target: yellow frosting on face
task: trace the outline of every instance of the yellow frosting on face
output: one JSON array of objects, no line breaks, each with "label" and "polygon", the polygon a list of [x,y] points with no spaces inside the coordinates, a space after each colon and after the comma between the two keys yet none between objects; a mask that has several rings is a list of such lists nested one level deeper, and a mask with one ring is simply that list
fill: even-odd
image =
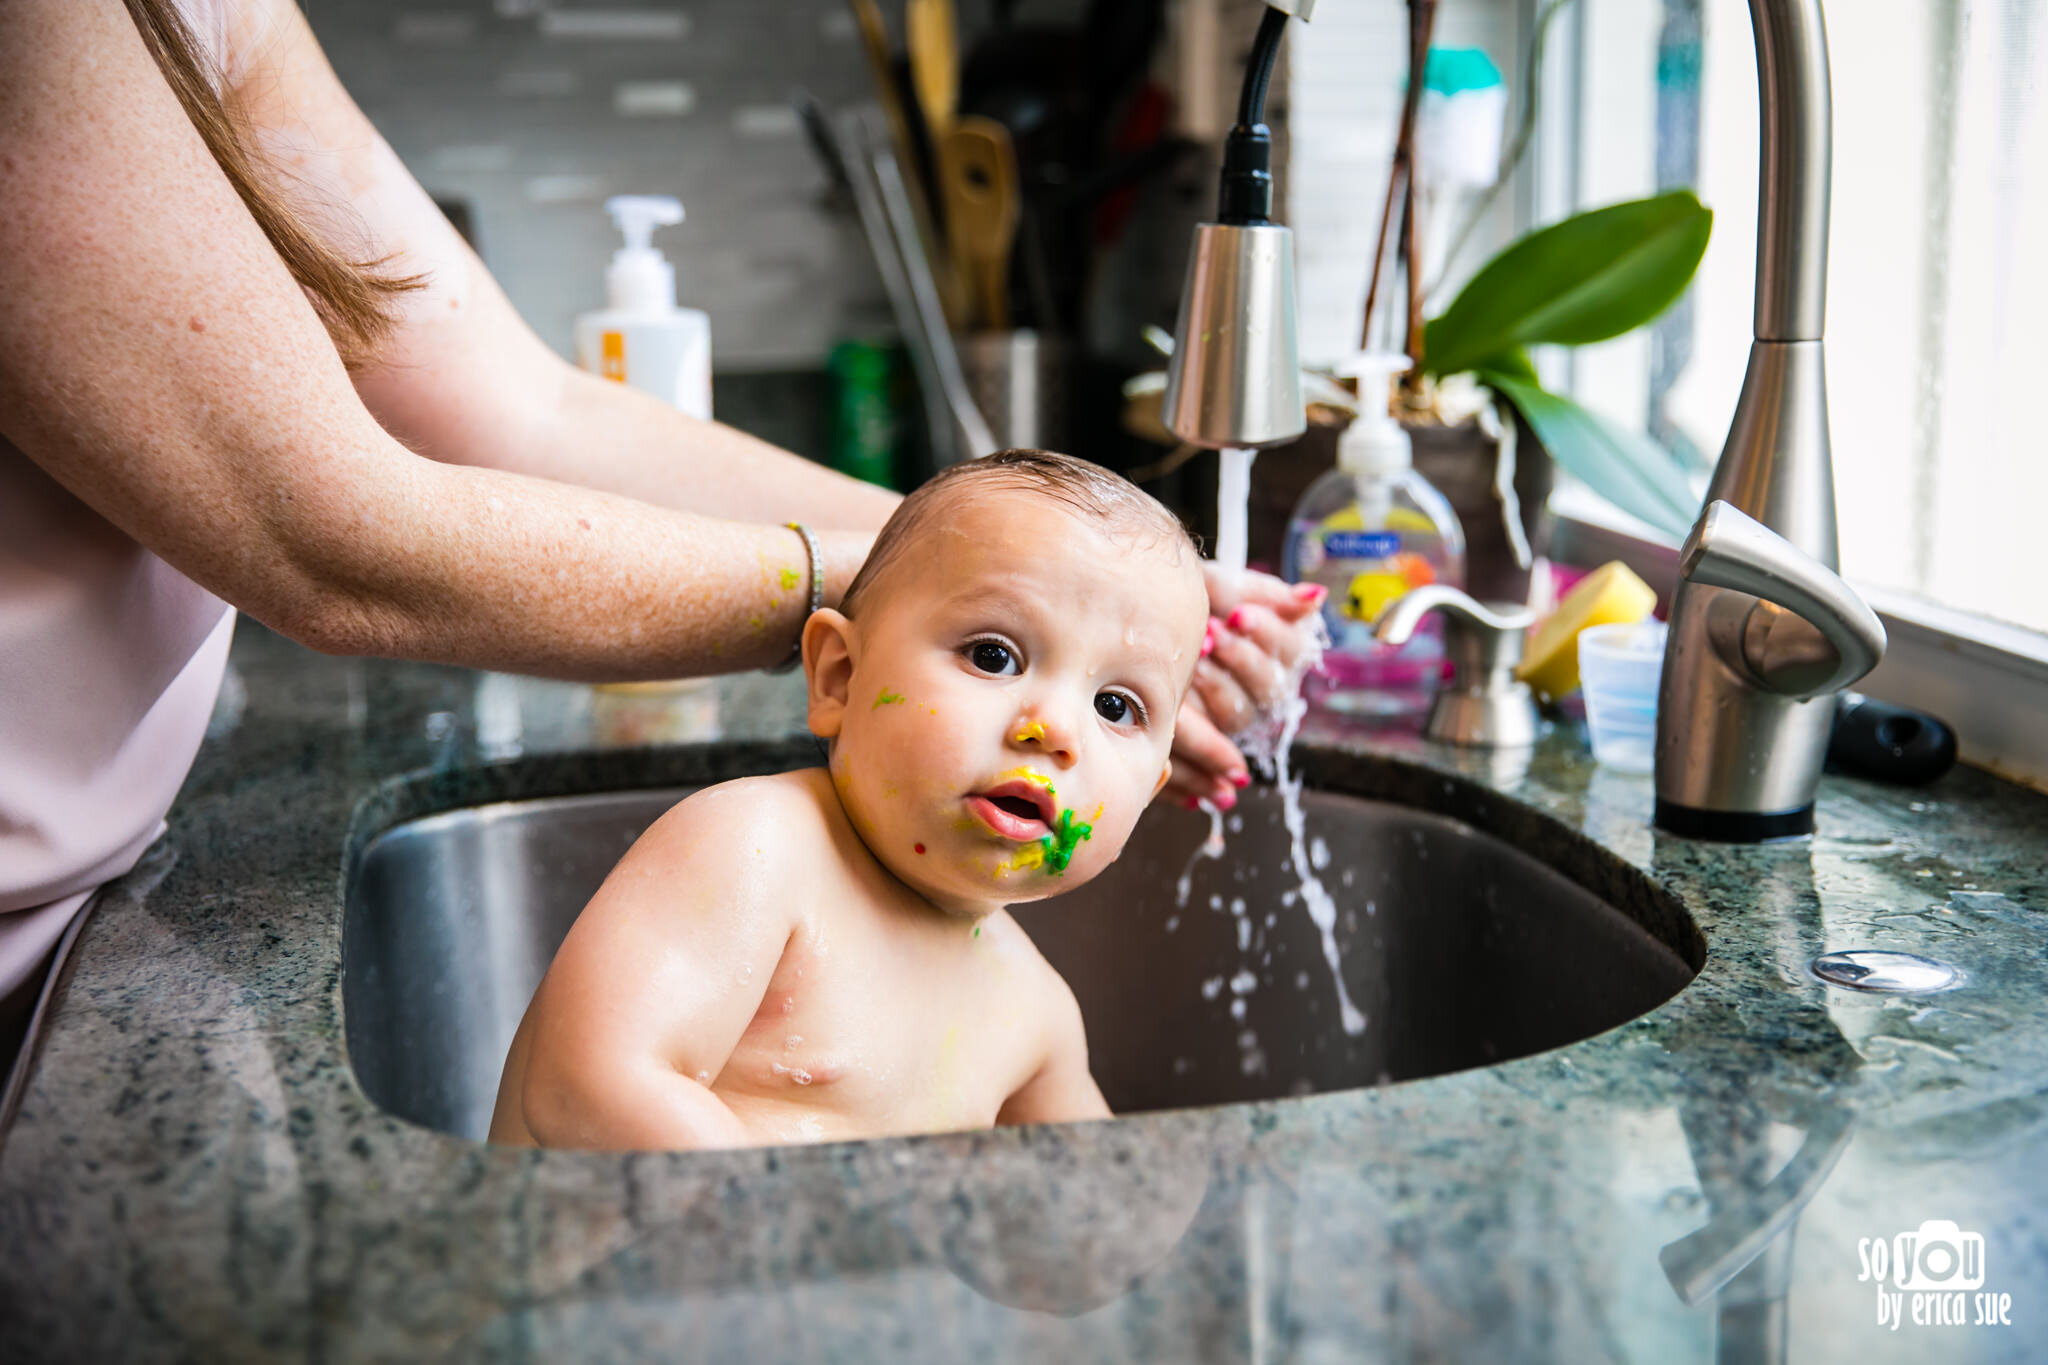
[{"label": "yellow frosting on face", "polygon": [[1022,743],[1032,740],[1043,742],[1046,738],[1046,732],[1042,724],[1034,720],[1026,723],[1013,738],[1014,742]]},{"label": "yellow frosting on face", "polygon": [[1011,872],[1033,870],[1043,865],[1047,855],[1044,841],[1038,841],[1018,848],[1014,856],[997,865],[994,875],[999,879]]},{"label": "yellow frosting on face", "polygon": [[1052,779],[1027,767],[1019,767],[1010,770],[1001,775],[1005,778],[1016,778],[1030,782],[1042,787],[1050,794],[1055,792]]}]

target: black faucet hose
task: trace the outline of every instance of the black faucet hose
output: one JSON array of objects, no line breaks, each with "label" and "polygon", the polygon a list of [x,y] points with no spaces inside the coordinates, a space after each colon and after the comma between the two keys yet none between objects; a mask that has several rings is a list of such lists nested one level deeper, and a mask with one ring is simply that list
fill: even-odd
[{"label": "black faucet hose", "polygon": [[1280,10],[1268,8],[1255,38],[1241,89],[1237,120],[1226,139],[1219,197],[1219,222],[1238,226],[1261,225],[1270,222],[1272,209],[1271,134],[1263,119],[1272,73],[1289,16]]}]

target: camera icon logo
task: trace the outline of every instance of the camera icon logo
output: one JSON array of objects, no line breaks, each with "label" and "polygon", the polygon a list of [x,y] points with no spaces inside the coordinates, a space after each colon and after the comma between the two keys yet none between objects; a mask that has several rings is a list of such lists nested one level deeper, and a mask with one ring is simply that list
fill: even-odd
[{"label": "camera icon logo", "polygon": [[1892,1251],[1896,1289],[1907,1292],[1966,1291],[1980,1289],[1985,1279],[1985,1242],[1981,1234],[1961,1230],[1955,1222],[1944,1220],[1925,1220],[1917,1230],[1896,1234]]}]

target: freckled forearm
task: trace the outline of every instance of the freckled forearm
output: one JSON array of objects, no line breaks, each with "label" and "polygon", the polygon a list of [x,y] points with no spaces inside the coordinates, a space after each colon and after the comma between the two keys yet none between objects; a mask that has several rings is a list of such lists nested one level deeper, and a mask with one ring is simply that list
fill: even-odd
[{"label": "freckled forearm", "polygon": [[649,398],[579,373],[564,381],[556,438],[530,456],[541,465],[532,471],[604,488],[653,503],[741,521],[804,521],[816,528],[877,532],[900,500],[897,494],[848,477],[727,426],[686,417]]},{"label": "freckled forearm", "polygon": [[400,330],[384,345],[383,362],[354,377],[358,392],[381,423],[412,448],[436,460],[500,469],[626,496],[647,503],[729,520],[777,525],[794,520],[825,528],[876,533],[901,499],[895,493],[860,482],[722,424],[690,418],[648,395],[569,366],[534,336],[474,254],[461,244],[415,187],[422,212],[405,222],[410,240],[440,247],[406,261],[429,274],[429,287],[404,299]]},{"label": "freckled forearm", "polygon": [[[398,340],[390,363],[357,377],[357,389],[382,424],[414,450],[438,461],[498,469],[625,496],[655,505],[729,520],[777,525],[796,520],[820,528],[876,533],[901,499],[893,492],[862,483],[727,426],[691,418],[636,390],[582,373],[539,345],[508,307],[495,308],[496,288],[483,276],[476,315],[412,324]],[[483,313],[502,313],[496,327],[481,327]]]},{"label": "freckled forearm", "polygon": [[[349,478],[288,505],[275,537],[294,559],[300,600],[281,610],[283,627],[328,652],[403,657],[585,680],[717,673],[778,663],[792,648],[808,604],[810,566],[803,542],[790,530],[685,515],[618,497],[497,471],[442,466],[403,455],[366,462]],[[822,535],[828,600],[836,601],[857,569],[867,540],[856,532]]]}]

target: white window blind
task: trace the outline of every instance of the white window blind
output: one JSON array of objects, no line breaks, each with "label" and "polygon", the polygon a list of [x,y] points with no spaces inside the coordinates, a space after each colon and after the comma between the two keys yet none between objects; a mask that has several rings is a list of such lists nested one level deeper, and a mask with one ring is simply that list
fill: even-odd
[{"label": "white window blind", "polygon": [[[1285,189],[1287,222],[1295,229],[1303,359],[1311,365],[1330,365],[1358,349],[1367,282],[1399,119],[1407,64],[1407,6],[1395,0],[1328,0],[1318,5],[1312,24],[1295,27],[1289,37],[1289,161]],[[1434,46],[1482,48],[1492,58],[1518,97],[1523,4],[1515,0],[1443,0],[1435,22]],[[1517,195],[1503,192],[1458,263],[1466,274],[1512,235],[1517,212]],[[1435,278],[1444,263],[1425,262],[1425,279]],[[1446,289],[1436,302],[1438,310],[1450,300]]]}]

